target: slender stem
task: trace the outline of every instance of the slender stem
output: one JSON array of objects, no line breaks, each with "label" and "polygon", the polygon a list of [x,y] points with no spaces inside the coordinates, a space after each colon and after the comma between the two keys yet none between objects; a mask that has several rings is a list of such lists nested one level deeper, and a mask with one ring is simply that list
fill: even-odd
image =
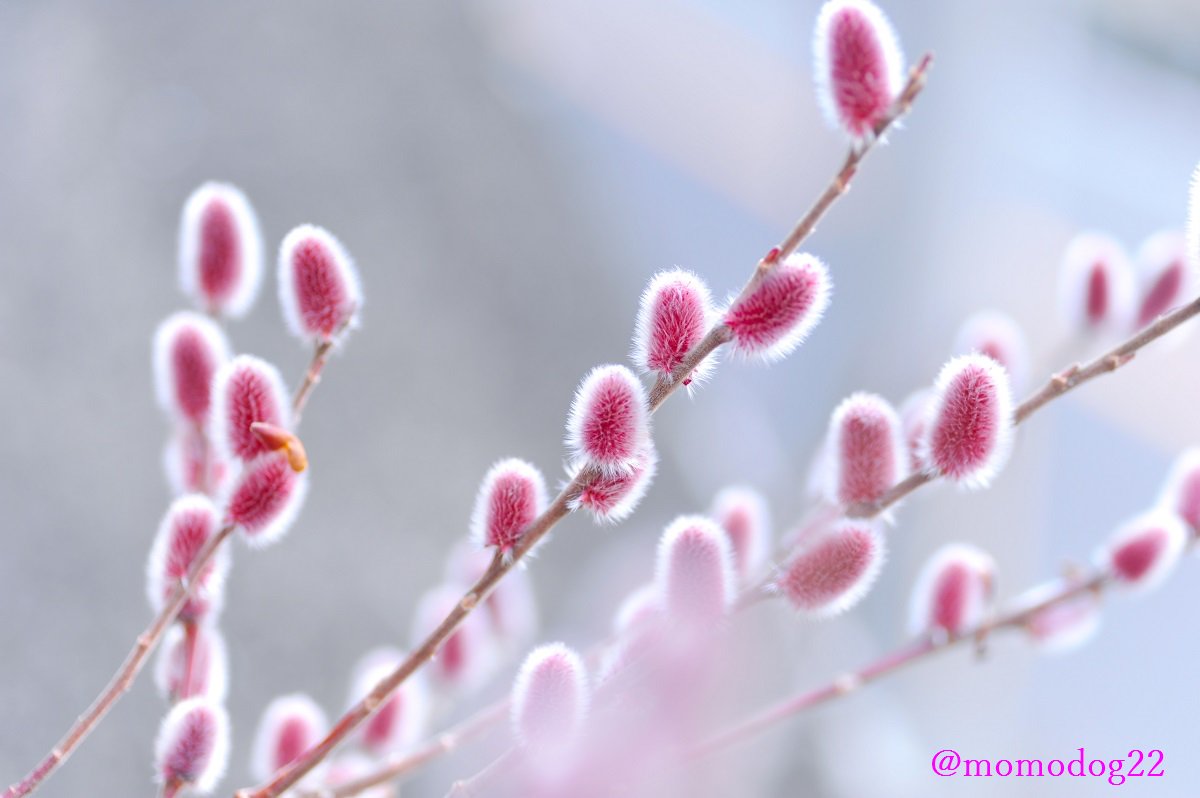
[{"label": "slender stem", "polygon": [[192,685],[194,677],[195,661],[197,652],[198,626],[194,620],[182,621],[184,633],[184,669],[179,694],[177,700],[182,700],[192,696]]},{"label": "slender stem", "polygon": [[294,394],[292,406],[293,426],[298,427],[308,400],[321,378],[321,374],[335,345],[336,338],[317,342],[309,366],[301,383]]},{"label": "slender stem", "polygon": [[[392,673],[379,682],[369,695],[345,713],[323,740],[259,787],[239,790],[235,798],[274,798],[293,785],[328,755],[396,689],[433,655],[479,602],[483,601],[504,575],[571,510],[571,502],[593,476],[589,469],[583,469],[532,524],[507,562],[497,557],[490,567],[428,638]],[[921,59],[889,113],[877,124],[874,136],[850,151],[843,166],[812,207],[797,223],[782,243],[761,260],[743,292],[747,290],[783,257],[795,250],[810,234],[837,198],[844,194],[858,164],[888,128],[907,112],[923,87],[932,56],[928,54]],[[667,398],[689,379],[696,366],[732,337],[725,324],[716,324],[688,354],[668,379],[656,382],[648,397],[649,412],[654,413]],[[297,407],[302,409],[304,384],[297,396]],[[318,350],[313,363],[323,362],[323,354]],[[320,375],[317,364],[314,380]]]},{"label": "slender stem", "polygon": [[1013,601],[1009,608],[973,629],[954,636],[921,635],[856,671],[848,672],[817,688],[798,694],[772,706],[694,746],[686,753],[689,759],[701,758],[719,750],[744,742],[771,727],[800,713],[848,694],[872,682],[968,641],[979,642],[997,630],[1022,628],[1038,613],[1058,604],[1064,603],[1087,593],[1100,593],[1109,583],[1110,579],[1107,573],[1098,570],[1083,578],[1069,578],[1058,580],[1058,588],[1047,592],[1042,586],[1031,590]]},{"label": "slender stem", "polygon": [[144,631],[139,635],[130,653],[104,689],[84,714],[77,720],[44,760],[20,782],[10,786],[2,798],[18,798],[32,793],[53,770],[63,763],[129,688],[149,655],[178,614],[200,576],[224,541],[234,530],[235,526],[227,525],[209,539],[198,553],[185,577],[173,590],[163,608]]},{"label": "slender stem", "polygon": [[[1084,365],[1075,364],[1053,375],[1044,386],[1016,407],[1013,414],[1013,424],[1018,426],[1047,404],[1081,385],[1101,376],[1115,371],[1132,360],[1141,349],[1193,318],[1200,313],[1200,296],[1189,303],[1159,317],[1156,321],[1105,353]],[[876,502],[852,504],[845,509],[848,517],[871,517],[879,514],[922,486],[936,480],[939,476],[930,472],[918,472],[895,485]]]}]

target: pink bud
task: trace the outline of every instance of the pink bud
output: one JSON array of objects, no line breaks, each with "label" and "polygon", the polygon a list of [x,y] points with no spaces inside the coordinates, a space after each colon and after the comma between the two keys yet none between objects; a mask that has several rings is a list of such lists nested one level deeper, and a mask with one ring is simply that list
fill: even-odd
[{"label": "pink bud", "polygon": [[303,225],[292,230],[282,241],[278,270],[280,299],[286,321],[291,331],[300,338],[331,342],[340,331],[356,324],[363,300],[358,274],[349,255],[338,240],[322,228],[309,225]]},{"label": "pink bud", "polygon": [[1188,261],[1186,239],[1182,232],[1174,230],[1165,230],[1150,236],[1139,249],[1136,258],[1139,286],[1139,302],[1136,321],[1137,329],[1147,326],[1164,313],[1183,304],[1192,299],[1197,287],[1196,275]]},{"label": "pink bud", "polygon": [[721,490],[714,499],[711,515],[728,537],[738,577],[744,582],[751,578],[765,563],[768,556],[771,536],[768,504],[759,492],[749,487],[731,486]]},{"label": "pink bud", "polygon": [[829,617],[849,609],[866,595],[881,570],[884,558],[884,541],[875,524],[861,520],[843,520],[821,534],[813,534],[801,549],[784,567],[777,580],[777,588],[795,607],[815,617]]},{"label": "pink bud", "polygon": [[1025,337],[1021,329],[1011,317],[997,311],[980,311],[969,317],[960,328],[955,338],[954,355],[977,353],[989,356],[1006,370],[1015,392],[1022,392],[1027,384],[1030,365],[1030,355]]},{"label": "pink bud", "polygon": [[936,397],[921,460],[950,480],[971,488],[986,487],[1006,462],[1011,448],[1013,402],[1007,374],[991,357],[976,354],[956,357],[944,366],[935,385]]},{"label": "pink bud", "polygon": [[172,315],[158,326],[154,339],[154,372],[158,402],[165,412],[180,421],[203,424],[209,412],[213,376],[229,357],[229,345],[219,327],[211,320],[194,312],[184,311]]},{"label": "pink bud", "polygon": [[[1087,591],[1064,601],[1058,601],[1036,612],[1029,617],[1024,627],[1036,646],[1045,652],[1058,653],[1077,648],[1087,642],[1098,630],[1101,618],[1099,597],[1094,591]],[[1028,594],[1028,601],[1034,605],[1044,602],[1058,586],[1047,585]]]},{"label": "pink bud", "polygon": [[512,458],[497,462],[487,473],[477,495],[471,521],[471,535],[479,547],[495,547],[506,556],[510,556],[524,532],[545,509],[547,503],[545,482],[537,468],[523,460]]},{"label": "pink bud", "polygon": [[210,422],[210,440],[223,459],[248,461],[268,451],[268,447],[250,430],[254,422],[263,422],[287,428],[291,423],[290,404],[282,377],[277,368],[263,360],[249,355],[239,355],[218,371],[213,380],[213,411]]},{"label": "pink bud", "polygon": [[993,593],[995,567],[991,556],[977,547],[966,544],[949,544],[938,550],[923,567],[916,581],[910,605],[910,629],[915,636],[935,629],[955,637],[967,633],[982,623]]},{"label": "pink bud", "polygon": [[1143,514],[1122,525],[1113,535],[1106,546],[1098,554],[1098,562],[1110,571],[1115,579],[1141,593],[1161,584],[1174,569],[1187,544],[1189,535],[1184,520],[1169,510],[1156,509]]},{"label": "pink bud", "polygon": [[169,629],[159,650],[154,669],[154,682],[161,695],[172,702],[196,696],[202,696],[218,703],[224,702],[228,687],[228,655],[224,640],[217,628],[210,623],[202,623],[195,626],[195,636],[190,677],[186,686],[188,642],[183,624],[175,624]]},{"label": "pink bud", "polygon": [[[196,557],[204,546],[217,532],[219,527],[217,511],[209,497],[198,494],[188,494],[174,501],[160,523],[150,554],[147,566],[147,595],[154,612],[160,612],[173,591],[188,573]],[[227,548],[221,548],[200,574],[197,585],[177,616],[184,621],[195,621],[219,612],[225,578],[230,564]]]},{"label": "pink bud", "polygon": [[623,600],[613,618],[613,631],[619,636],[641,627],[654,623],[662,615],[661,596],[657,584],[647,584],[633,591]]},{"label": "pink bud", "polygon": [[[446,691],[466,693],[478,689],[490,678],[498,665],[495,641],[491,635],[484,613],[474,612],[469,614],[443,644],[429,664],[429,672],[436,686]],[[463,587],[453,584],[444,584],[427,592],[418,603],[414,621],[412,638],[416,647],[425,640],[459,602],[466,591]]]},{"label": "pink bud", "polygon": [[728,536],[713,521],[701,516],[680,516],[667,527],[658,546],[656,577],[662,607],[671,619],[696,624],[706,624],[721,619],[728,613],[736,596],[736,584],[733,567],[733,556]]},{"label": "pink bud", "polygon": [[825,496],[833,503],[849,504],[877,501],[895,484],[908,476],[909,459],[903,443],[899,416],[887,401],[877,395],[859,392],[849,396],[836,409],[830,421]]},{"label": "pink bud", "polygon": [[210,495],[219,494],[229,474],[229,469],[209,444],[206,432],[195,424],[178,425],[169,438],[163,453],[163,465],[172,494],[178,496],[188,493],[204,493]]},{"label": "pink bud", "polygon": [[254,547],[267,546],[283,536],[298,515],[307,491],[307,474],[293,471],[285,452],[271,452],[260,456],[245,465],[233,487],[227,505],[227,519],[241,528],[245,541]]},{"label": "pink bud", "polygon": [[[381,704],[358,730],[358,740],[364,749],[375,756],[384,756],[407,749],[416,744],[427,731],[432,707],[427,685],[422,673],[418,672]],[[376,685],[395,670],[404,660],[404,653],[392,648],[381,648],[370,652],[359,662],[354,670],[348,704],[353,705],[367,696]]]},{"label": "pink bud", "polygon": [[165,786],[164,794],[174,795],[185,785],[197,794],[208,794],[214,790],[226,768],[229,754],[229,722],[225,709],[209,699],[197,697],[180,702],[166,716],[160,728],[155,749],[156,769],[159,783]]},{"label": "pink bud", "polygon": [[576,740],[586,717],[590,697],[586,669],[579,655],[560,642],[539,647],[529,654],[516,677],[511,699],[513,728],[521,744],[537,754],[552,758]]},{"label": "pink bud", "polygon": [[830,0],[822,8],[818,17],[814,42],[814,71],[820,104],[831,125],[843,127],[854,139],[863,139],[872,134],[875,126],[884,118],[903,87],[903,59],[894,30],[881,9],[866,0]]},{"label": "pink bud", "polygon": [[1172,466],[1161,495],[1159,505],[1177,514],[1191,527],[1193,534],[1200,533],[1200,448],[1190,448],[1178,456]]},{"label": "pink bud", "polygon": [[[493,639],[507,649],[522,648],[533,638],[538,626],[538,611],[533,586],[527,569],[521,564],[511,570],[484,601],[483,607]],[[447,564],[446,573],[448,581],[457,584],[474,584],[488,569],[492,561],[492,553],[481,550],[464,541],[453,549]]]},{"label": "pink bud", "polygon": [[764,274],[756,275],[752,284],[725,312],[724,322],[731,332],[735,351],[745,356],[753,356],[768,360],[775,360],[783,357],[799,346],[820,320],[830,301],[831,286],[827,269],[816,257],[805,253],[797,253],[776,264]]},{"label": "pink bud", "polygon": [[[265,781],[302,755],[319,742],[327,732],[328,726],[325,714],[312,698],[304,694],[291,694],[276,698],[267,707],[259,723],[251,756],[251,773],[256,780]],[[307,778],[317,780],[310,774]]]},{"label": "pink bud", "polygon": [[1070,329],[1087,331],[1108,330],[1124,330],[1131,324],[1135,311],[1135,292],[1133,268],[1123,247],[1109,236],[1097,233],[1081,233],[1068,244],[1061,269],[1059,288],[1064,317]]},{"label": "pink bud", "polygon": [[[702,280],[689,271],[677,269],[656,274],[642,295],[633,342],[632,360],[641,371],[654,374],[660,378],[669,378],[714,323],[715,311],[709,290]],[[715,357],[710,355],[703,360],[685,381],[688,386],[708,378],[715,363]]]},{"label": "pink bud", "polygon": [[928,424],[934,412],[934,404],[938,396],[933,390],[926,388],[912,393],[902,404],[899,412],[904,440],[909,457],[909,470],[913,473],[923,471],[926,465],[923,459],[924,441],[926,437]]},{"label": "pink bud", "polygon": [[262,278],[263,252],[258,222],[252,207],[242,192],[232,185],[210,182],[202,185],[191,194],[184,206],[180,229],[179,249],[181,286],[184,292],[195,299],[198,306],[204,311],[237,317],[243,316],[256,299]]},{"label": "pink bud", "polygon": [[574,457],[600,467],[606,473],[628,472],[633,469],[639,454],[644,450],[650,439],[649,415],[644,386],[628,368],[617,364],[593,368],[584,379],[576,393],[569,413],[566,444]]},{"label": "pink bud", "polygon": [[[623,472],[602,473],[588,481],[571,504],[572,511],[581,508],[587,509],[598,523],[616,523],[629,516],[645,496],[656,474],[658,462],[657,452],[652,442],[648,441],[631,462],[628,470]],[[580,461],[568,466],[568,475],[573,480],[582,466]]]}]

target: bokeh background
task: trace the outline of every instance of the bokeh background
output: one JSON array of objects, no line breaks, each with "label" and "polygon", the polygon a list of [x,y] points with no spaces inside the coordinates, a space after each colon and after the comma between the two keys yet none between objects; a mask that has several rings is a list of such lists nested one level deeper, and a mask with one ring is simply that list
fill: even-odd
[{"label": "bokeh background", "polygon": [[[183,198],[205,178],[237,182],[255,202],[270,248],[295,224],[312,221],[334,230],[357,257],[367,292],[363,327],[331,366],[304,420],[314,485],[300,522],[277,548],[237,552],[223,623],[231,647],[234,756],[222,791],[248,782],[248,747],[258,715],[273,696],[302,689],[339,712],[352,663],[370,646],[408,642],[412,607],[437,580],[447,550],[464,534],[477,481],[498,456],[520,455],[559,475],[562,425],[573,387],[591,365],[624,359],[640,289],[654,270],[681,264],[703,275],[719,295],[734,289],[831,176],[845,144],[821,119],[811,90],[810,43],[816,0],[482,0],[39,3],[0,1],[0,592],[0,782],[21,776],[102,686],[146,620],[144,557],[169,495],[159,462],[167,426],[153,402],[148,350],[154,325],[185,301],[176,286],[175,235]],[[780,531],[804,511],[806,470],[832,407],[854,389],[874,390],[896,401],[933,378],[962,319],[985,306],[1010,312],[1029,334],[1038,376],[1087,349],[1069,341],[1056,315],[1056,268],[1065,243],[1080,228],[1103,228],[1134,247],[1153,230],[1183,225],[1188,181],[1200,153],[1200,6],[1188,0],[961,3],[886,2],[910,60],[928,48],[938,56],[926,95],[808,244],[831,265],[837,289],[830,314],[801,352],[773,368],[726,362],[693,400],[674,398],[654,422],[663,462],[654,490],[633,519],[611,530],[569,518],[532,568],[546,637],[584,647],[601,636],[622,594],[649,578],[658,532],[677,513],[703,510],[721,485],[747,481],[768,495]],[[786,796],[1091,795],[1109,788],[1089,779],[965,781],[932,776],[928,758],[945,746],[987,758],[1121,756],[1131,748],[1164,750],[1166,778],[1127,782],[1123,794],[1197,795],[1197,567],[1192,560],[1160,592],[1108,603],[1102,634],[1085,649],[1056,659],[1033,654],[1020,639],[997,640],[983,664],[960,651],[786,725],[695,770],[688,794]],[[1083,560],[1117,522],[1151,504],[1173,453],[1200,440],[1200,339],[1159,348],[1047,410],[1022,430],[1011,466],[987,493],[927,490],[899,512],[888,566],[875,591],[845,619],[814,625],[772,605],[740,620],[759,654],[713,716],[728,721],[788,690],[816,685],[902,641],[907,592],[921,563],[942,541],[970,539],[996,554],[1003,596],[1056,573],[1067,559]],[[150,749],[164,707],[145,677],[41,794],[152,795]],[[265,356],[298,379],[308,355],[284,331],[271,279],[253,316],[228,328],[236,349]],[[501,736],[433,767],[405,793],[436,796],[505,745]],[[505,690],[512,665],[446,721]]]}]

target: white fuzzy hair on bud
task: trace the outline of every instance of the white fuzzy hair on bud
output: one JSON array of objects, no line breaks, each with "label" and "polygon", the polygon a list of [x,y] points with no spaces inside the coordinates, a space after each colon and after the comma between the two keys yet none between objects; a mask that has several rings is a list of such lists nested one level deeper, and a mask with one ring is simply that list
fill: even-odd
[{"label": "white fuzzy hair on bud", "polygon": [[[716,313],[711,294],[706,284],[689,270],[676,269],[658,273],[652,279],[641,297],[632,346],[632,359],[638,370],[661,379],[670,378],[689,352],[700,342],[716,321]],[[694,385],[707,379],[716,365],[715,353],[705,358],[683,381],[690,391]]]},{"label": "white fuzzy hair on bud", "polygon": [[[328,728],[326,715],[319,705],[308,695],[298,693],[281,696],[273,700],[265,710],[258,727],[252,751],[251,770],[253,777],[260,781],[268,780],[277,772],[301,756],[322,739]],[[321,778],[312,771],[305,777],[305,783],[314,783]]]},{"label": "white fuzzy hair on bud", "polygon": [[520,744],[534,754],[533,764],[552,764],[552,760],[575,742],[583,726],[587,714],[590,696],[587,673],[582,660],[575,651],[560,642],[537,647],[526,657],[515,680],[511,695],[512,724]]},{"label": "white fuzzy hair on bud", "polygon": [[[431,717],[432,705],[428,684],[423,673],[419,671],[408,679],[381,704],[356,732],[357,738],[364,749],[376,756],[384,756],[405,750],[416,744],[426,732]],[[368,652],[356,665],[352,676],[348,705],[352,706],[367,696],[377,684],[394,671],[404,661],[404,653],[395,648],[380,648]]]},{"label": "white fuzzy hair on bud", "polygon": [[1059,282],[1059,295],[1063,318],[1071,331],[1103,331],[1122,332],[1129,328],[1135,316],[1136,288],[1133,266],[1123,246],[1109,235],[1095,232],[1085,232],[1079,234],[1069,242],[1063,257]]},{"label": "white fuzzy hair on bud", "polygon": [[819,11],[814,38],[814,66],[819,104],[830,125],[842,128],[854,139],[867,138],[898,96],[903,86],[903,57],[895,31],[884,13],[869,0],[828,0]]},{"label": "white fuzzy hair on bud", "polygon": [[944,546],[934,553],[919,573],[911,598],[909,630],[915,635],[935,630],[945,634],[956,636],[973,629],[983,621],[992,597],[994,582],[995,565],[991,555],[970,544],[954,543]]},{"label": "white fuzzy hair on bud", "polygon": [[[634,458],[626,472],[602,473],[589,480],[570,503],[572,511],[582,508],[587,510],[596,522],[601,524],[618,523],[630,515],[645,496],[657,473],[658,459],[657,450],[649,440],[646,445]],[[567,465],[568,478],[573,481],[586,462],[578,460]]]},{"label": "white fuzzy hair on bud", "polygon": [[204,425],[211,403],[211,384],[213,375],[230,358],[230,346],[220,327],[209,318],[191,311],[179,311],[166,319],[157,327],[153,342],[153,367],[155,387],[158,403],[169,416],[182,423]]},{"label": "white fuzzy hair on bud", "polygon": [[547,496],[545,481],[540,471],[530,463],[516,458],[508,458],[493,465],[485,475],[477,495],[470,523],[471,537],[480,548],[497,548],[508,557],[519,543],[525,531],[546,508]]},{"label": "white fuzzy hair on bud", "polygon": [[218,629],[211,622],[195,625],[194,651],[190,683],[185,685],[188,646],[187,635],[183,624],[174,624],[169,628],[159,649],[154,668],[153,680],[161,696],[170,701],[175,701],[195,696],[202,696],[218,703],[224,703],[228,690],[228,656],[226,644]]},{"label": "white fuzzy hair on bud", "polygon": [[770,553],[771,532],[770,511],[765,498],[755,489],[744,486],[729,486],[719,491],[714,499],[710,515],[724,531],[729,540],[739,579],[743,582],[748,580],[763,567]]},{"label": "white fuzzy hair on bud", "polygon": [[815,618],[831,617],[852,608],[869,592],[882,568],[885,556],[884,540],[876,523],[866,520],[842,520],[820,531],[812,530],[803,535],[797,553],[781,568],[774,586],[794,607]]},{"label": "white fuzzy hair on bud", "polygon": [[693,515],[679,517],[669,524],[659,542],[656,564],[656,581],[660,597],[660,604],[670,619],[692,624],[707,624],[720,620],[728,613],[736,597],[736,583],[732,548],[727,534],[713,521],[706,517]]},{"label": "white fuzzy hair on bud", "polygon": [[[201,494],[188,494],[173,501],[160,523],[147,562],[147,596],[151,606],[156,612],[161,611],[173,590],[187,575],[195,559],[205,545],[219,530],[217,509],[210,498]],[[217,550],[209,563],[198,576],[197,584],[179,612],[179,617],[185,620],[197,620],[204,617],[211,618],[219,612],[223,598],[224,582],[230,567],[229,550],[223,546]]]},{"label": "white fuzzy hair on bud", "polygon": [[257,357],[243,354],[232,359],[216,372],[213,379],[212,396],[212,409],[209,422],[209,439],[221,460],[247,462],[268,450],[259,438],[252,433],[250,425],[255,422],[266,422],[285,429],[291,427],[291,403],[282,375],[274,365]]},{"label": "white fuzzy hair on bud", "polygon": [[205,795],[212,792],[220,780],[227,766],[230,743],[229,721],[225,710],[217,703],[201,696],[182,701],[173,707],[161,724],[155,747],[155,760],[158,783],[171,788],[171,795],[186,785],[194,793]]},{"label": "white fuzzy hair on bud", "polygon": [[1182,452],[1173,462],[1159,498],[1159,505],[1177,514],[1191,527],[1193,534],[1200,534],[1200,447],[1193,447]]},{"label": "white fuzzy hair on bud", "polygon": [[188,197],[182,212],[179,240],[180,285],[184,293],[193,298],[201,310],[233,317],[244,316],[256,299],[262,282],[263,264],[263,243],[256,214],[243,192],[232,184],[207,181]]},{"label": "white fuzzy hair on bud", "polygon": [[1187,545],[1189,534],[1185,521],[1173,512],[1162,508],[1156,508],[1132,519],[1119,527],[1097,554],[1097,563],[1132,592],[1143,593],[1161,585],[1174,569]]},{"label": "white fuzzy hair on bud", "polygon": [[1007,371],[991,357],[976,353],[954,358],[943,367],[935,384],[936,399],[931,403],[931,415],[927,421],[920,459],[947,479],[968,488],[985,488],[1007,462],[1011,450],[1013,433],[1013,399]]},{"label": "white fuzzy hair on bud", "polygon": [[650,444],[650,427],[648,401],[643,383],[626,367],[619,365],[604,365],[593,368],[582,381],[572,402],[567,423],[566,445],[573,461],[590,463],[607,474],[628,472],[634,468],[638,456]]},{"label": "white fuzzy hair on bud", "polygon": [[278,266],[279,297],[285,320],[290,331],[302,340],[324,342],[333,341],[340,332],[357,325],[363,301],[363,294],[357,270],[351,257],[340,241],[325,229],[311,225],[301,225],[288,233],[281,244]]},{"label": "white fuzzy hair on bud", "polygon": [[874,394],[858,392],[842,401],[831,416],[828,439],[821,462],[824,467],[823,492],[827,500],[834,504],[848,504],[877,501],[894,485],[908,476],[909,459],[903,439],[899,415],[886,400]]}]

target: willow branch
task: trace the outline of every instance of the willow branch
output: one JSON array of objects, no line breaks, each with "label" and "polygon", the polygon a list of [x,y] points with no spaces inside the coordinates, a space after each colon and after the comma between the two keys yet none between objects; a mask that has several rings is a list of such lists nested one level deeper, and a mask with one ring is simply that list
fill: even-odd
[{"label": "willow branch", "polygon": [[123,663],[106,686],[85,713],[81,715],[43,761],[22,780],[7,789],[3,798],[19,798],[33,792],[47,776],[63,763],[103,718],[125,692],[129,690],[148,657],[177,616],[203,572],[227,537],[234,531],[234,525],[227,525],[210,538],[198,553],[185,577],[173,590],[163,608],[139,636]]},{"label": "willow branch", "polygon": [[1111,583],[1107,572],[1097,570],[1082,578],[1064,578],[1057,581],[1057,587],[1049,591],[1040,586],[1015,599],[1008,608],[973,629],[957,635],[936,637],[928,634],[917,637],[860,669],[846,673],[815,689],[795,695],[692,747],[687,754],[689,759],[700,758],[725,748],[744,742],[779,723],[805,711],[842,697],[880,679],[969,641],[980,642],[999,630],[1024,628],[1035,615],[1053,606],[1066,603],[1087,593],[1099,594]]},{"label": "willow branch", "polygon": [[[1095,378],[1111,373],[1130,362],[1140,350],[1196,316],[1200,313],[1200,296],[1189,303],[1159,317],[1156,321],[1108,351],[1086,364],[1075,364],[1053,375],[1044,386],[1016,407],[1013,414],[1014,426],[1022,423],[1047,404]],[[852,504],[846,508],[846,516],[863,518],[876,516],[922,486],[938,479],[938,475],[930,472],[917,472],[895,485],[876,502]]]}]

